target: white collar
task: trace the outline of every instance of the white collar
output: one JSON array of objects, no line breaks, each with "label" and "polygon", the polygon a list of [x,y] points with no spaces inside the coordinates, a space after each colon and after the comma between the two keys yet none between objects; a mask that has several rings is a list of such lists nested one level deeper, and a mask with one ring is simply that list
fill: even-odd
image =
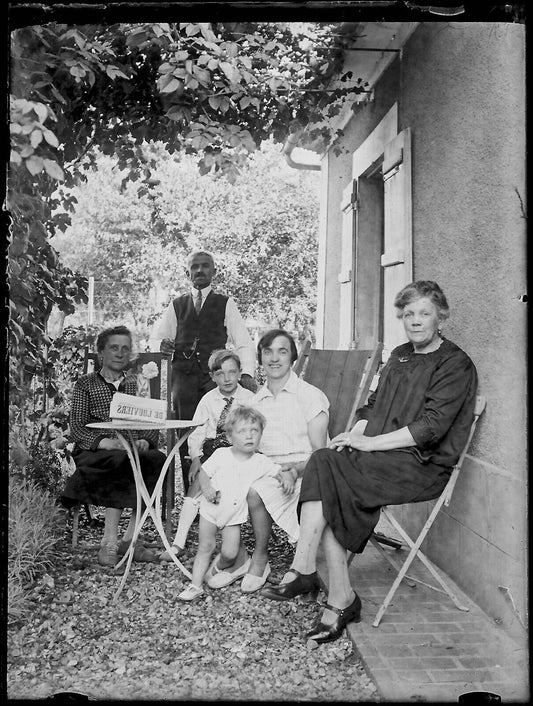
[{"label": "white collar", "polygon": [[[297,385],[298,377],[291,368],[289,376],[280,391],[284,391],[295,394],[297,390]],[[267,382],[257,391],[256,396],[259,400],[269,396],[273,397],[274,396],[268,387],[268,383]]]},{"label": "white collar", "polygon": [[208,286],[202,289],[198,290],[199,289],[192,287],[191,289],[191,293],[194,300],[198,295],[198,291],[202,291],[202,300],[206,300],[205,299],[208,295],[212,289],[211,285],[208,285]]},{"label": "white collar", "polygon": [[100,370],[99,369],[98,373],[103,380],[107,383],[112,385],[118,390],[119,387],[121,383],[125,380],[126,376],[127,376],[125,372],[122,373],[121,377],[114,381],[108,380],[104,377]]},{"label": "white collar", "polygon": [[245,389],[239,384],[237,384],[237,388],[236,389],[229,397],[225,395],[223,395],[218,387],[214,389],[216,389],[217,395],[221,400],[225,401],[229,399],[231,397],[235,399],[241,397],[240,393]]}]

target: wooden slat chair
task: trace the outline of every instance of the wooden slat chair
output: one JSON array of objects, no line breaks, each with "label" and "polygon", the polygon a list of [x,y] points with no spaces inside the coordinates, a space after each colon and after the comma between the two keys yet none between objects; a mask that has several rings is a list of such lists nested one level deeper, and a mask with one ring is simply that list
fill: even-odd
[{"label": "wooden slat chair", "polygon": [[372,381],[381,360],[381,343],[374,350],[360,350],[356,349],[340,350],[313,349],[308,341],[302,349],[292,368],[295,373],[324,392],[330,401],[328,433],[331,438],[353,426],[357,408],[363,405],[369,392]]},{"label": "wooden slat chair", "polygon": [[[144,364],[154,362],[158,365],[159,375],[149,380],[150,390],[150,397],[154,399],[164,399],[167,404],[167,419],[173,419],[172,402],[171,358],[158,352],[143,352],[132,362],[131,371],[140,372]],[[173,462],[168,471],[165,485],[163,489],[163,516],[166,532],[169,539],[172,533],[171,520],[171,512],[174,506],[175,498],[175,468]],[[86,350],[84,359],[83,374],[92,372],[96,369],[97,361],[97,354]],[[81,505],[73,507],[72,514],[73,521],[72,540],[72,547],[77,545],[79,530],[79,518]],[[175,430],[168,430],[166,434],[166,446],[167,454],[175,444]],[[90,506],[84,505],[88,519],[92,520]]]},{"label": "wooden slat chair", "polygon": [[[464,606],[451,588],[440,574],[435,566],[421,550],[421,546],[442,507],[449,506],[456,482],[476,428],[477,423],[486,406],[486,399],[482,396],[477,396],[473,420],[468,439],[457,463],[454,467],[447,484],[435,504],[429,516],[417,538],[413,541],[386,506],[381,508],[381,512],[400,535],[411,549],[402,565],[398,564],[380,545],[384,543],[375,535],[371,536],[369,541],[380,551],[382,555],[395,569],[398,573],[374,619],[373,626],[377,628],[387,608],[391,602],[402,580],[407,579],[414,582],[420,583],[434,590],[447,594],[459,610],[468,611],[468,607]],[[426,583],[406,573],[416,557],[421,561],[442,588]],[[351,553],[348,560],[349,565],[356,554]],[[413,582],[409,585],[414,586]]]}]

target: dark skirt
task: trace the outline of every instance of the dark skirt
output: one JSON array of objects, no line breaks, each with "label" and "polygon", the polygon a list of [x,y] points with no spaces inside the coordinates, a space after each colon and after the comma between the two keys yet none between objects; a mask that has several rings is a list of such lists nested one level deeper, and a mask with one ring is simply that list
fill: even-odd
[{"label": "dark skirt", "polygon": [[452,469],[429,463],[422,463],[406,449],[386,451],[366,452],[345,449],[339,452],[333,449],[319,449],[312,454],[306,466],[301,487],[298,510],[300,516],[301,504],[308,501],[321,501],[323,514],[335,537],[342,546],[350,551],[359,553],[363,550],[379,519],[381,506],[415,502],[433,499],[439,496],[448,481]]},{"label": "dark skirt", "polygon": [[[76,470],[67,482],[61,499],[63,504],[68,507],[78,503],[83,503],[114,508],[134,508],[136,504],[136,495],[133,471],[126,451],[116,450],[99,450],[95,451],[80,451],[73,456],[76,466]],[[155,449],[150,449],[145,452],[139,452],[142,474],[149,493],[153,491],[166,457],[163,453]]]}]

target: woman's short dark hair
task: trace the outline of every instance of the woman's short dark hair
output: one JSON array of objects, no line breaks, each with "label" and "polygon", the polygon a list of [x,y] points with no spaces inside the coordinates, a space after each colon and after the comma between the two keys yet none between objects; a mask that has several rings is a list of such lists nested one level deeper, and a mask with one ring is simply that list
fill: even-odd
[{"label": "woman's short dark hair", "polygon": [[96,342],[96,346],[97,352],[103,351],[107,342],[111,336],[120,335],[129,337],[131,343],[132,339],[132,335],[129,329],[121,324],[117,326],[108,328],[101,331],[97,338]]},{"label": "woman's short dark hair", "polygon": [[436,308],[440,319],[445,321],[449,316],[449,308],[447,300],[442,290],[436,282],[428,280],[419,280],[406,285],[396,296],[394,304],[397,310],[397,317],[401,318],[403,310],[410,303],[420,298],[428,298],[432,301]]},{"label": "woman's short dark hair", "polygon": [[290,344],[291,358],[291,362],[294,363],[298,357],[298,353],[295,341],[291,335],[286,331],[282,329],[274,329],[265,333],[258,342],[257,352],[259,364],[262,364],[262,350],[266,348],[270,347],[275,338],[282,336],[288,339]]}]

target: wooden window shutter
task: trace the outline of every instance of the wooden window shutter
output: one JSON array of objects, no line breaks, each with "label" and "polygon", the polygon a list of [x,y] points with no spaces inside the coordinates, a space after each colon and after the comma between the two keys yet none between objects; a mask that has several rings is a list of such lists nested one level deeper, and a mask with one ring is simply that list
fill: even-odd
[{"label": "wooden window shutter", "polygon": [[351,348],[356,334],[354,330],[354,249],[355,227],[355,213],[357,206],[357,182],[353,179],[343,191],[341,204],[342,216],[341,257],[341,267],[338,277],[340,292],[339,335],[339,348]]},{"label": "wooden window shutter", "polygon": [[384,184],[384,251],[381,257],[381,266],[383,270],[383,295],[384,299],[383,338],[384,347],[383,356],[385,361],[394,347],[406,341],[403,325],[396,315],[393,303],[396,295],[405,285],[412,281],[413,274],[412,261],[412,195],[411,136],[410,129],[404,129],[385,146],[382,169]]}]

